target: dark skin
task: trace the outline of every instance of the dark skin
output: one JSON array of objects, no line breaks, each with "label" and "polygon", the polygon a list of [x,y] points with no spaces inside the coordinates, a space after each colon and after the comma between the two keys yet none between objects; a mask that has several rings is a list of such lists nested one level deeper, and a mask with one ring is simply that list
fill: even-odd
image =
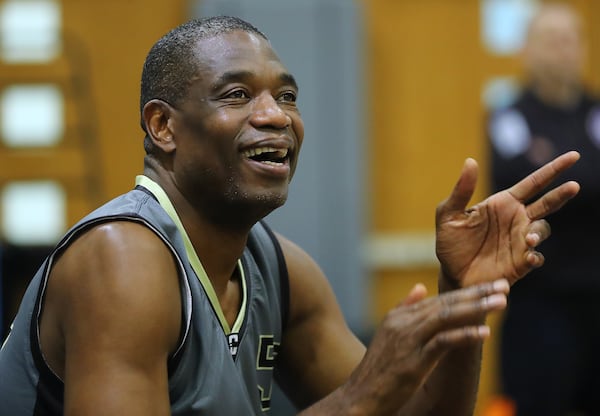
[{"label": "dark skin", "polygon": [[[350,332],[324,274],[304,250],[279,235],[290,276],[290,316],[278,361],[278,379],[286,392],[305,414],[415,415],[436,414],[448,416],[468,414],[475,400],[481,342],[490,334],[483,322],[487,314],[505,307],[509,284],[544,262],[535,247],[551,233],[543,217],[557,209],[578,192],[578,184],[567,182],[528,206],[523,203],[578,159],[575,152],[564,155],[507,191],[495,195],[467,210],[475,186],[477,165],[468,159],[454,191],[437,210],[438,252],[442,268],[439,296],[430,297],[420,284],[386,316],[368,349]],[[175,207],[214,288],[227,321],[231,326],[240,309],[241,289],[235,269],[252,225],[285,201],[303,138],[303,124],[295,102],[297,86],[266,40],[249,33],[237,31],[196,42],[199,62],[198,78],[191,81],[187,97],[175,107],[159,99],[146,103],[142,116],[155,149],[146,159],[144,174],[161,185]],[[179,337],[181,306],[177,274],[173,256],[159,238],[140,224],[122,221],[100,225],[88,231],[69,246],[53,266],[41,322],[41,346],[49,365],[65,382],[65,415],[125,414],[130,415],[169,415],[167,357],[173,352]],[[255,149],[266,149],[277,158],[268,162],[253,159]]]}]

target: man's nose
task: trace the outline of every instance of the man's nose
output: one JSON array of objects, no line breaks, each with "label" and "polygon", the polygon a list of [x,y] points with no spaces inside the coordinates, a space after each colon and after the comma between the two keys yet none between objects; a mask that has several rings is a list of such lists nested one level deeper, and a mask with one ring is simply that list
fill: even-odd
[{"label": "man's nose", "polygon": [[291,125],[291,118],[281,107],[277,100],[269,93],[267,91],[255,98],[250,119],[251,124],[255,127],[269,127],[279,129],[285,128]]}]

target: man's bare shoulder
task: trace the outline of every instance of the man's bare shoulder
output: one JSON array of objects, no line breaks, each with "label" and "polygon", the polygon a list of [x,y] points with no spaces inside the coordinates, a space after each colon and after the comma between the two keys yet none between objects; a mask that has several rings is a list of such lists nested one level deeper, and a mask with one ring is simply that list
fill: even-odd
[{"label": "man's bare shoulder", "polygon": [[105,285],[118,282],[122,284],[131,283],[142,283],[134,281],[137,278],[144,279],[145,286],[150,283],[155,268],[170,267],[175,274],[173,259],[170,251],[160,238],[149,228],[133,221],[111,221],[93,227],[84,231],[65,249],[59,254],[52,271],[52,276],[77,286],[89,283],[89,279],[83,279],[81,273],[88,276],[102,277],[101,284]]},{"label": "man's bare shoulder", "polygon": [[[89,229],[77,238],[60,254],[51,271],[46,291],[40,329],[42,347],[51,365],[55,366],[59,373],[64,369],[65,351],[74,348],[79,351],[78,355],[86,356],[85,351],[98,351],[106,341],[107,353],[135,357],[135,351],[147,342],[157,342],[162,345],[165,356],[174,348],[179,336],[181,309],[178,272],[170,250],[152,230],[140,224],[129,221],[107,222]],[[128,339],[128,343],[120,342],[121,351],[112,349],[111,341]]]}]

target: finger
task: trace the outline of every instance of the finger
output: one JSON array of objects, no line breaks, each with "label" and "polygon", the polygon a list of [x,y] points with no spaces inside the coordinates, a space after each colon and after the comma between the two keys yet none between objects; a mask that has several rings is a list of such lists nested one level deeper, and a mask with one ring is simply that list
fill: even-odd
[{"label": "finger", "polygon": [[553,181],[556,177],[569,168],[578,160],[580,156],[578,152],[574,151],[570,151],[559,156],[535,171],[507,190],[519,201],[525,201],[531,198],[541,191]]},{"label": "finger", "polygon": [[[491,302],[488,298],[498,294],[505,298],[511,287],[506,279],[500,279],[495,281],[482,283],[421,300],[417,300],[410,295],[390,313],[397,319],[405,321],[407,310],[414,316],[416,320],[422,323],[421,327],[427,338],[434,332],[446,325],[445,321],[453,322],[459,319],[464,319],[465,313],[473,315],[479,310],[479,316],[493,310],[503,308],[503,303],[496,304],[493,298]],[[458,308],[457,305],[468,304],[468,312],[463,308]],[[410,293],[415,293],[416,286]]]},{"label": "finger", "polygon": [[435,360],[442,354],[453,348],[461,346],[474,345],[483,341],[490,336],[490,328],[486,325],[481,325],[479,326],[467,326],[449,330],[438,333],[427,342],[423,349],[424,360],[429,361]]},{"label": "finger", "polygon": [[533,221],[530,225],[525,239],[526,243],[529,248],[535,248],[549,237],[551,233],[551,229],[549,223],[545,220],[544,219]]},{"label": "finger", "polygon": [[504,294],[509,294],[510,286],[506,279],[499,279],[494,281],[481,283],[464,288],[444,293],[436,297],[433,297],[427,300],[432,305],[439,303],[450,305],[478,300],[497,293]]},{"label": "finger", "polygon": [[525,255],[525,259],[527,264],[530,268],[538,268],[544,264],[545,260],[543,254],[537,251],[532,250],[528,250]]},{"label": "finger", "polygon": [[[468,298],[458,301],[456,296],[440,296],[436,298],[437,302],[430,305],[430,307],[421,310],[422,316],[419,320],[418,332],[420,332],[424,340],[429,339],[442,331],[467,325],[482,322],[487,314],[491,312],[503,310],[507,304],[507,300],[508,282],[504,279],[501,284],[502,288],[502,292],[494,292],[490,294],[481,289],[482,297]],[[465,291],[466,292],[476,292],[472,290]]]},{"label": "finger", "polygon": [[477,162],[471,158],[467,158],[464,163],[460,176],[449,197],[439,205],[437,215],[455,211],[464,211],[472,197],[476,185],[478,168]]},{"label": "finger", "polygon": [[496,293],[482,298],[462,303],[452,304],[445,304],[441,303],[436,310],[429,313],[427,318],[423,321],[424,327],[429,327],[432,335],[442,329],[447,329],[464,325],[482,320],[488,313],[501,310],[505,308],[507,304],[507,296],[503,293]]},{"label": "finger", "polygon": [[[427,319],[434,318],[440,314],[444,315],[448,314],[450,310],[461,304],[471,304],[474,302],[481,302],[482,299],[497,294],[507,295],[510,289],[510,285],[507,279],[499,279],[494,281],[482,283],[440,294],[440,295],[428,298],[410,305],[411,309],[413,313],[419,313],[421,317],[420,320],[425,323]],[[403,313],[402,308],[400,307],[398,312]],[[408,306],[404,303],[399,306]],[[446,310],[445,312],[439,312]]]},{"label": "finger", "polygon": [[530,219],[534,220],[542,218],[558,210],[559,209],[579,192],[580,187],[578,183],[573,181],[569,181],[552,190],[545,194],[537,200],[526,207],[527,214]]},{"label": "finger", "polygon": [[427,295],[427,290],[425,286],[421,283],[417,283],[411,290],[408,295],[400,304],[405,306],[412,305],[424,299]]}]

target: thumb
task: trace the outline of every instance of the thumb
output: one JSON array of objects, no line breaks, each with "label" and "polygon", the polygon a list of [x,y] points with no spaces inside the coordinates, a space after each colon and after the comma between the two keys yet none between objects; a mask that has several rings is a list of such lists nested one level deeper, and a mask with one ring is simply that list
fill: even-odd
[{"label": "thumb", "polygon": [[411,290],[405,299],[401,303],[401,305],[406,306],[414,304],[424,299],[427,295],[427,290],[425,286],[421,283],[417,283]]},{"label": "thumb", "polygon": [[438,215],[450,212],[457,211],[463,212],[473,195],[477,181],[478,171],[478,164],[473,158],[467,158],[464,163],[460,176],[449,197],[445,201],[441,203],[438,209]]}]

